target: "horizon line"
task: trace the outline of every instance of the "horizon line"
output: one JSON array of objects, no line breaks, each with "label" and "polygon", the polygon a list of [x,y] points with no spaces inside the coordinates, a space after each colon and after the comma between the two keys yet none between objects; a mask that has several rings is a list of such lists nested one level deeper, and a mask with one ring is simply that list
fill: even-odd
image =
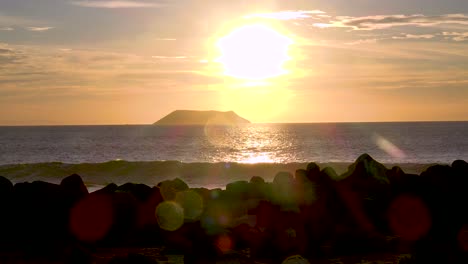
[{"label": "horizon line", "polygon": [[[249,124],[272,124],[270,125],[279,124],[292,124],[290,125],[299,124],[335,124],[344,123],[342,124],[351,123],[435,123],[458,122],[468,122],[468,118],[467,120],[410,120],[378,121],[323,121],[301,122],[252,122]],[[46,127],[69,126],[147,126],[145,125],[158,126],[153,123],[116,123],[88,124],[84,123],[82,124],[0,124],[0,127]],[[201,125],[165,125],[168,126],[203,126]],[[244,123],[240,125],[245,125]]]}]

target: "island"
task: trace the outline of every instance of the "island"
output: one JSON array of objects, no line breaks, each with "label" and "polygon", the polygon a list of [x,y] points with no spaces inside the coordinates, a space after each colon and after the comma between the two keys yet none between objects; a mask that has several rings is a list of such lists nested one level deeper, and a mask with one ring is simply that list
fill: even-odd
[{"label": "island", "polygon": [[209,110],[211,111],[182,110],[175,110],[161,119],[154,123],[154,125],[170,126],[175,125],[195,125],[218,124],[247,124],[251,123],[250,121],[237,115],[234,111],[225,111],[227,112]]}]

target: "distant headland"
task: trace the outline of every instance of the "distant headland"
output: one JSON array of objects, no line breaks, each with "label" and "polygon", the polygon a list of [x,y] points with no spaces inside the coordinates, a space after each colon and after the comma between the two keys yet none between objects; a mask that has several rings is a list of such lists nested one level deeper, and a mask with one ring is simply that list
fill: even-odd
[{"label": "distant headland", "polygon": [[237,115],[234,111],[229,111],[225,112],[219,111],[207,111],[185,110],[175,110],[161,119],[154,123],[154,125],[205,125],[209,123],[218,124],[246,124],[251,123],[250,121]]}]

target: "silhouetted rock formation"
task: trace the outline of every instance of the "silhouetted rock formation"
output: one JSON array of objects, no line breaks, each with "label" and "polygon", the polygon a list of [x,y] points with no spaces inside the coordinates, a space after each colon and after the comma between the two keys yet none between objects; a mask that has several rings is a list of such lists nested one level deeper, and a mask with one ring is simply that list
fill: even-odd
[{"label": "silhouetted rock formation", "polygon": [[210,124],[217,125],[221,125],[244,124],[251,122],[239,116],[233,111],[224,112],[216,111],[205,111],[183,110],[176,110],[154,123],[156,125],[205,125]]},{"label": "silhouetted rock formation", "polygon": [[[78,259],[83,262],[92,262],[91,254],[96,247],[148,247],[164,245],[167,250],[184,255],[186,263],[212,263],[218,260],[229,260],[234,257],[247,261],[254,259],[268,259],[283,260],[292,255],[300,255],[310,258],[329,258],[338,256],[384,252],[413,254],[413,263],[466,263],[468,248],[468,193],[468,163],[460,160],[450,165],[435,165],[418,175],[407,174],[398,167],[388,169],[365,153],[355,161],[344,174],[339,175],[331,168],[322,169],[313,162],[304,169],[298,169],[294,175],[287,172],[278,172],[271,183],[256,175],[249,181],[239,181],[228,184],[225,190],[200,188],[192,189],[181,179],[164,181],[153,187],[131,183],[122,185],[110,184],[102,189],[89,194],[78,174],[64,178],[60,185],[41,182],[11,184],[10,180],[0,177],[0,230],[0,250],[20,250],[30,257],[62,262]],[[156,263],[153,257],[129,253],[128,257],[115,257],[111,263]],[[250,256],[235,255],[247,248]]]}]

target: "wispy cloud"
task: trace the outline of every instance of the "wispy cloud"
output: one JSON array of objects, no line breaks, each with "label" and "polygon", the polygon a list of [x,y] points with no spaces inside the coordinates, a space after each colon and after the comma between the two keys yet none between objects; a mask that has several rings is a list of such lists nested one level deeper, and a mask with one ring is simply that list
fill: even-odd
[{"label": "wispy cloud", "polygon": [[443,32],[442,34],[444,37],[445,35],[447,39],[451,39],[455,41],[463,41],[468,40],[468,32]]},{"label": "wispy cloud", "polygon": [[404,34],[401,36],[393,36],[392,39],[431,39],[435,37],[435,35],[429,34],[416,35],[410,34]]},{"label": "wispy cloud", "polygon": [[175,41],[178,39],[172,38],[158,38],[155,40],[164,41]]},{"label": "wispy cloud", "polygon": [[464,14],[451,14],[435,16],[428,16],[420,14],[415,14],[411,15],[383,15],[359,17],[341,16],[336,17],[328,23],[316,23],[312,25],[321,28],[349,28],[353,30],[372,30],[385,29],[400,26],[435,26],[443,24],[449,24],[468,25],[468,16]]},{"label": "wispy cloud", "polygon": [[321,15],[325,14],[325,12],[320,10],[287,10],[289,11],[284,11],[269,13],[265,13],[251,14],[243,17],[247,19],[258,18],[270,19],[283,20],[293,20],[311,18],[313,14],[314,15]]},{"label": "wispy cloud", "polygon": [[31,31],[40,32],[47,31],[53,29],[53,27],[26,27],[27,30]]},{"label": "wispy cloud", "polygon": [[0,31],[13,31],[14,29],[15,28],[9,27],[0,27]]},{"label": "wispy cloud", "polygon": [[187,59],[187,56],[150,56],[154,59],[163,59],[161,60],[168,59]]},{"label": "wispy cloud", "polygon": [[376,42],[380,39],[372,38],[374,39],[362,39],[355,41],[344,43],[347,45],[352,45],[369,44],[373,44],[378,43]]},{"label": "wispy cloud", "polygon": [[87,0],[83,1],[72,1],[71,4],[78,6],[84,7],[97,8],[133,8],[156,7],[163,7],[166,5],[162,3],[147,2],[139,1],[128,1],[124,0],[120,1],[116,0],[111,0],[105,1],[101,0],[95,1],[97,0],[91,0],[85,1]]}]

